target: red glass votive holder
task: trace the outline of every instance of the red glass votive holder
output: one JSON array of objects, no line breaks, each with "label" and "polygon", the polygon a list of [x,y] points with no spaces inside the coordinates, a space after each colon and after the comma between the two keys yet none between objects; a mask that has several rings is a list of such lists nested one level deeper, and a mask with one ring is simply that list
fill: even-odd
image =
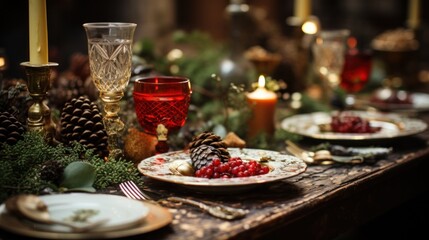
[{"label": "red glass votive holder", "polygon": [[151,77],[143,77],[135,80],[133,94],[136,114],[139,123],[145,132],[153,135],[157,135],[157,127],[159,130],[159,125],[161,124],[170,132],[178,131],[185,123],[187,116],[192,91],[190,81],[188,78],[176,76],[153,76]]},{"label": "red glass votive holder", "polygon": [[361,91],[366,84],[369,80],[371,72],[372,60],[372,54],[369,52],[361,51],[355,50],[357,51],[350,51],[346,54],[344,64],[343,70],[341,76],[341,80],[340,85],[346,92],[351,93],[355,93]]}]

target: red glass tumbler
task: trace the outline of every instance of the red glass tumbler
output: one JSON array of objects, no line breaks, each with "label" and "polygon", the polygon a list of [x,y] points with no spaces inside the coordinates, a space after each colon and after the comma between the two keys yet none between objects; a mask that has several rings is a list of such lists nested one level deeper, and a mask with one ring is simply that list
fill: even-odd
[{"label": "red glass tumbler", "polygon": [[372,59],[372,55],[368,52],[362,52],[355,49],[348,52],[345,57],[345,61],[343,69],[341,76],[341,80],[340,85],[346,92],[351,93],[355,93],[360,91],[366,85],[369,80],[369,78],[371,71]]},{"label": "red glass tumbler", "polygon": [[169,133],[177,131],[185,124],[187,116],[192,91],[190,81],[188,78],[176,76],[154,76],[135,79],[133,94],[136,114],[139,122],[145,132],[152,135],[156,135],[158,140],[157,151],[160,153],[168,151],[168,146],[166,143]]}]

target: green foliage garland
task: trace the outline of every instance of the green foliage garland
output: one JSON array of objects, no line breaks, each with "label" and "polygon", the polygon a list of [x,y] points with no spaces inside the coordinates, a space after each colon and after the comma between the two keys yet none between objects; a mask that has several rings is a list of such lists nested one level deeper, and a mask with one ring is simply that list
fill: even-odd
[{"label": "green foliage garland", "polygon": [[142,184],[142,179],[137,169],[132,162],[121,159],[110,159],[106,162],[91,151],[81,145],[76,143],[71,146],[65,146],[61,144],[57,146],[52,146],[46,143],[40,134],[32,132],[24,133],[24,138],[12,146],[4,144],[0,147],[0,202],[4,201],[9,196],[20,193],[27,193],[38,194],[46,188],[50,188],[57,192],[61,190],[55,183],[41,179],[41,170],[44,163],[48,161],[56,160],[64,167],[73,162],[78,161],[85,161],[93,165],[96,170],[96,178],[94,185],[94,189],[103,189],[114,186],[123,181],[130,180],[136,181],[138,184]]}]

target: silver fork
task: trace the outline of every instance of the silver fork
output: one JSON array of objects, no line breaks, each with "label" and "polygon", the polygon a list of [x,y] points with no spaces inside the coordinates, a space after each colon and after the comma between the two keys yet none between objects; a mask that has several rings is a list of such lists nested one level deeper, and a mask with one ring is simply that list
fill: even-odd
[{"label": "silver fork", "polygon": [[221,205],[220,204],[212,205],[207,204],[197,201],[189,199],[178,197],[168,197],[164,199],[160,199],[156,201],[146,194],[132,181],[127,181],[119,184],[119,187],[122,191],[128,198],[147,201],[158,204],[162,202],[167,201],[185,203],[191,205],[196,206],[203,210],[207,212],[211,215],[222,219],[231,220],[235,219],[242,218],[248,213],[248,210]]},{"label": "silver fork", "polygon": [[339,156],[333,155],[327,150],[319,150],[315,152],[305,150],[300,147],[291,141],[289,140],[284,141],[287,145],[286,150],[297,157],[302,159],[304,161],[309,164],[314,164],[329,165],[335,163],[335,162],[353,164],[359,164],[364,161],[363,157],[358,155],[356,156]]}]

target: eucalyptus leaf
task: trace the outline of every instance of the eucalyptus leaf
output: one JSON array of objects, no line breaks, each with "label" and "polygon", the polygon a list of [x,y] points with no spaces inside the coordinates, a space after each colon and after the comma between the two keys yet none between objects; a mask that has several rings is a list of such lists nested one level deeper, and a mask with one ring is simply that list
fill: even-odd
[{"label": "eucalyptus leaf", "polygon": [[64,169],[63,180],[61,184],[60,183],[61,188],[66,189],[66,191],[80,191],[95,192],[93,185],[95,181],[96,173],[96,169],[92,164],[85,162],[80,161],[76,161],[71,163]]}]

